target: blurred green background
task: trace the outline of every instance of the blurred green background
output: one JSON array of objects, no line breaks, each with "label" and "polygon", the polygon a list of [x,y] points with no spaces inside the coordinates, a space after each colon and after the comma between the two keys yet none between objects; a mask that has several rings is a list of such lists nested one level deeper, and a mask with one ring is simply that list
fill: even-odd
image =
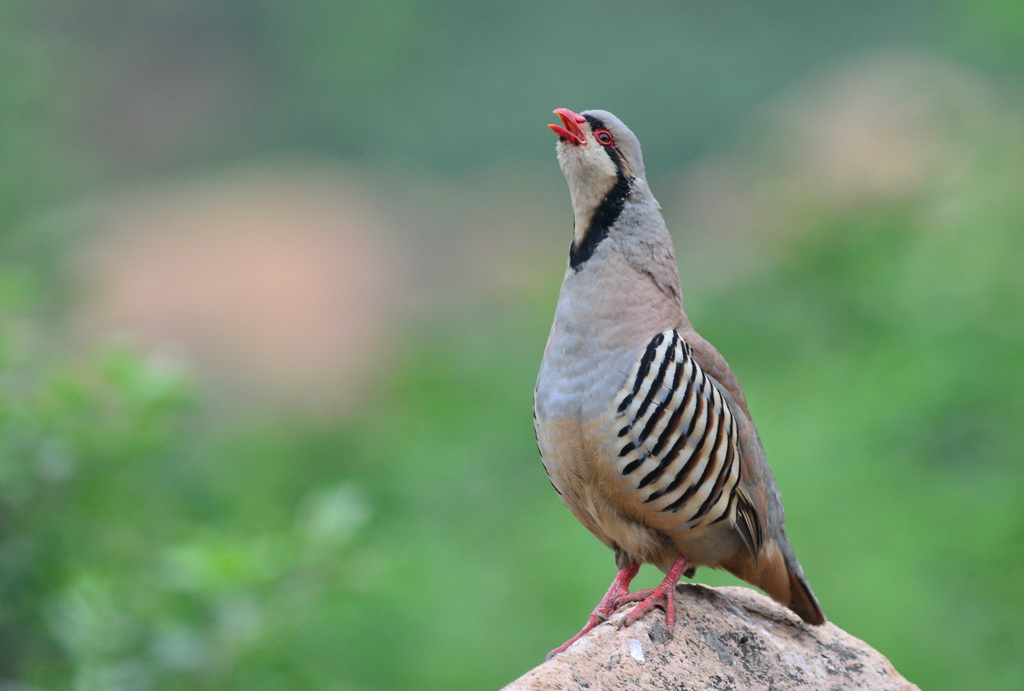
[{"label": "blurred green background", "polygon": [[[714,2],[380,2],[6,0],[0,14],[0,689],[494,689],[529,669],[578,629],[614,574],[612,557],[561,505],[541,470],[531,427],[531,393],[565,262],[571,215],[548,124],[553,107],[610,109],[625,120],[643,141],[648,174],[675,237],[687,309],[698,328],[728,357],[747,393],[786,501],[790,536],[830,620],[877,648],[909,679],[928,689],[1016,689],[1024,685],[1024,547],[1024,3],[999,0]],[[703,569],[699,581],[726,585],[730,578]]]}]

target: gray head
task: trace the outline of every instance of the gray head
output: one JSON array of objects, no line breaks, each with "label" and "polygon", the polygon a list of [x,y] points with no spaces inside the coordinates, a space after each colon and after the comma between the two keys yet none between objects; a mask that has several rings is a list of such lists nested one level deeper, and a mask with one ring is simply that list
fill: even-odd
[{"label": "gray head", "polygon": [[602,181],[609,187],[613,184],[619,171],[630,177],[644,178],[644,168],[639,141],[624,123],[611,113],[603,110],[588,110],[578,114],[566,108],[559,108],[554,111],[564,125],[548,125],[560,137],[557,148],[559,162],[566,177],[571,181],[576,178],[586,179],[593,184]]},{"label": "gray head", "polygon": [[575,220],[574,239],[569,262],[575,268],[587,260],[593,250],[619,218],[628,199],[634,202],[650,201],[651,208],[658,208],[646,183],[640,144],[634,134],[614,114],[601,110],[588,110],[578,114],[566,108],[554,110],[563,124],[548,126],[558,135],[557,152],[558,160],[569,186]]}]

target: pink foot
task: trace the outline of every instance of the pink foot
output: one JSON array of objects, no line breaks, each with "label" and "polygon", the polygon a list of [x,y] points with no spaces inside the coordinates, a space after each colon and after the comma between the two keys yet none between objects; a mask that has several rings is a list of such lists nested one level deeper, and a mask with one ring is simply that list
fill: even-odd
[{"label": "pink foot", "polygon": [[612,613],[616,610],[623,598],[628,597],[628,589],[629,585],[639,570],[639,564],[634,563],[628,565],[619,571],[606,594],[593,611],[584,627],[574,636],[546,656],[548,660],[565,650],[595,627],[607,620]]},{"label": "pink foot", "polygon": [[616,600],[615,607],[632,602],[640,603],[628,613],[619,623],[619,627],[631,625],[659,606],[666,612],[666,635],[672,638],[675,621],[675,587],[681,576],[688,566],[687,561],[680,555],[660,585],[653,589],[642,590],[631,594],[625,594]]}]

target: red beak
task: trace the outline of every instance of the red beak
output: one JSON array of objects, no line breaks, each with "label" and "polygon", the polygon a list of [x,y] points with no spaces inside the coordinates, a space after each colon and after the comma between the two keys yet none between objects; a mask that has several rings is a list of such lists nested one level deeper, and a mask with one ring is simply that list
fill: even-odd
[{"label": "red beak", "polygon": [[559,138],[567,141],[572,144],[577,145],[586,143],[586,134],[580,126],[580,124],[586,121],[585,117],[566,108],[559,108],[553,111],[560,119],[563,125],[548,124],[548,127],[557,134]]}]

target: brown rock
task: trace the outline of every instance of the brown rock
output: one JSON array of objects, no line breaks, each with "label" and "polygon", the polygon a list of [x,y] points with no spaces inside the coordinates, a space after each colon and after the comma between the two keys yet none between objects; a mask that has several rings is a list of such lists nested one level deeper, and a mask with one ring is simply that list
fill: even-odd
[{"label": "brown rock", "polygon": [[610,625],[599,626],[561,655],[538,666],[504,688],[508,691],[524,691],[528,689],[771,689],[775,691],[786,689],[894,689],[906,690],[919,688],[902,677],[884,656],[831,623],[813,628],[763,595],[742,587],[711,588],[686,584],[677,588],[677,618],[674,638],[666,639],[663,616],[657,612],[629,627],[618,629]]}]

